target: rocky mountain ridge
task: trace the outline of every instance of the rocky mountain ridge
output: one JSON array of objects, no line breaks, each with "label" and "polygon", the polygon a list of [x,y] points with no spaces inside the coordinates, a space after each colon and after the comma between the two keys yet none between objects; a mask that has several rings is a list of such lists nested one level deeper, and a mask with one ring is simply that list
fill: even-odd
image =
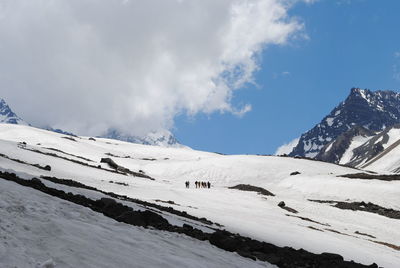
[{"label": "rocky mountain ridge", "polygon": [[301,136],[298,143],[288,156],[298,156],[315,158],[323,156],[320,153],[324,147],[339,137],[339,136],[355,127],[360,127],[373,132],[378,132],[396,124],[400,123],[400,94],[393,91],[373,91],[366,89],[352,88],[348,97],[341,103],[331,111],[329,115],[325,116],[322,121]]}]

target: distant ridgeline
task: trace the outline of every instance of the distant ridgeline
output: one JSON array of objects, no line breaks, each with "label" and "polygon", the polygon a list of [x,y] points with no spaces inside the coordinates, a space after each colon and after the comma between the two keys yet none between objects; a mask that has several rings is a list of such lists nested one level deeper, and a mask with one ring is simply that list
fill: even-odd
[{"label": "distant ridgeline", "polygon": [[393,141],[399,139],[393,136],[397,133],[394,129],[399,129],[400,117],[400,93],[389,91],[371,91],[367,89],[352,88],[349,96],[341,103],[336,107],[318,124],[301,136],[297,144],[288,155],[313,158],[319,160],[358,167],[366,163],[382,152],[391,145]]},{"label": "distant ridgeline", "polygon": [[[167,130],[157,132],[153,132],[143,137],[134,136],[126,135],[117,130],[113,129],[104,134],[98,136],[100,137],[119,140],[129,142],[142,144],[149,145],[154,145],[166,147],[185,147],[181,145],[171,132]],[[25,121],[15,114],[4,100],[0,98],[0,123],[16,124],[23,125],[29,125]],[[65,135],[76,136],[75,134],[60,129],[56,129],[51,127],[46,127],[45,130],[51,131]]]}]

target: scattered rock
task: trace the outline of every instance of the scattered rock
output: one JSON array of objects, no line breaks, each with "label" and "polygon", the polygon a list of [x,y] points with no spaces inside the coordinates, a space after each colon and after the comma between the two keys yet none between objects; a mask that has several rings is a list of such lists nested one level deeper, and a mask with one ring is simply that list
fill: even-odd
[{"label": "scattered rock", "polygon": [[96,141],[96,139],[92,137],[91,137],[87,140]]},{"label": "scattered rock", "polygon": [[290,172],[290,176],[291,176],[302,174],[300,172],[296,171],[291,173]]},{"label": "scattered rock", "polygon": [[118,158],[132,158],[129,156],[120,156],[110,153],[105,153],[105,155]]},{"label": "scattered rock", "polygon": [[330,225],[326,223],[322,223],[311,219],[306,217],[292,215],[290,214],[285,214],[286,216],[298,218],[304,221],[306,221],[318,224],[323,226],[327,226],[330,227]]},{"label": "scattered rock", "polygon": [[110,158],[101,158],[101,162],[100,160],[101,163],[105,163],[109,165],[112,168],[116,170],[118,169],[119,165],[114,162],[116,161],[114,161]]},{"label": "scattered rock", "polygon": [[278,203],[278,206],[283,209],[289,212],[296,214],[298,213],[298,211],[290,207],[286,206],[285,202],[283,201],[282,201]]},{"label": "scattered rock", "polygon": [[368,234],[357,231],[356,231],[353,233],[365,236],[372,238],[374,238],[374,239],[377,237]]},{"label": "scattered rock", "polygon": [[158,159],[153,158],[141,158],[141,160],[150,161],[154,161]]},{"label": "scattered rock", "polygon": [[110,158],[101,158],[101,163],[105,163],[107,164],[116,171],[119,172],[126,174],[128,174],[139,177],[146,178],[152,180],[154,180],[155,179],[140,172],[134,172],[126,168],[119,165],[113,160]]},{"label": "scattered rock", "polygon": [[106,206],[115,205],[117,203],[115,199],[109,198],[103,197],[105,198],[101,198],[100,201]]},{"label": "scattered rock", "polygon": [[66,136],[62,137],[60,137],[71,141],[77,142],[74,138]]},{"label": "scattered rock", "polygon": [[256,192],[259,194],[269,196],[275,196],[274,194],[265,189],[261,187],[258,187],[246,184],[241,184],[231,187],[227,187],[230,189],[235,189],[243,191],[249,191]]},{"label": "scattered rock", "polygon": [[49,171],[51,171],[51,166],[50,165],[46,165],[43,169]]},{"label": "scattered rock", "polygon": [[373,242],[375,243],[383,245],[398,251],[400,251],[400,246],[385,242],[372,240],[368,240]]},{"label": "scattered rock", "polygon": [[400,219],[400,211],[379,206],[370,202],[367,203],[363,201],[359,202],[346,202],[342,201],[320,200],[310,200],[309,198],[309,201],[320,203],[325,203],[330,204],[330,205],[340,209],[358,211],[363,211],[376,214],[390,218],[396,219]]},{"label": "scattered rock", "polygon": [[166,201],[158,199],[154,200],[156,202],[166,203],[167,204],[181,206],[179,204],[175,203],[175,202],[170,200]]},{"label": "scattered rock", "polygon": [[337,176],[340,177],[341,177],[353,179],[360,179],[371,180],[373,179],[387,181],[399,181],[400,179],[400,175],[390,174],[392,175],[380,175],[364,173],[356,173],[354,174],[348,174]]},{"label": "scattered rock", "polygon": [[280,208],[284,209],[289,212],[296,214],[298,213],[298,211],[290,207],[286,206]]},{"label": "scattered rock", "polygon": [[120,185],[125,186],[129,186],[129,184],[127,183],[119,182],[109,181],[109,183],[117,184]]},{"label": "scattered rock", "polygon": [[33,184],[39,185],[43,185],[44,187],[44,185],[40,179],[36,178],[32,178],[31,181]]}]

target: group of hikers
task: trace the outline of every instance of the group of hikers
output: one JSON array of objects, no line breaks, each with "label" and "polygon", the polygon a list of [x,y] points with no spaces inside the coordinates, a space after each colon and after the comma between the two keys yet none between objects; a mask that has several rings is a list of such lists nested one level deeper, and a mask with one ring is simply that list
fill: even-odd
[{"label": "group of hikers", "polygon": [[[211,184],[208,180],[208,182],[200,181],[195,181],[195,187],[198,188],[206,188],[210,189],[211,188]],[[190,188],[190,183],[191,182],[187,181],[185,183],[186,188]]]}]

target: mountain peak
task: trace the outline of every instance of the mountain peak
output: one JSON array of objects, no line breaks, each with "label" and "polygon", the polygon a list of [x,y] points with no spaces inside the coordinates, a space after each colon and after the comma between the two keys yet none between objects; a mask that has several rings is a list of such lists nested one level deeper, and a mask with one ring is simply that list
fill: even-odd
[{"label": "mountain peak", "polygon": [[25,122],[13,112],[9,106],[5,101],[5,100],[0,98],[0,123],[17,124],[27,125],[27,123]]},{"label": "mountain peak", "polygon": [[372,91],[368,89],[352,88],[349,95],[346,99],[331,111],[329,115],[325,116],[322,121],[307,132],[302,135],[297,145],[289,155],[294,156],[316,157],[326,145],[341,135],[355,126],[359,126],[372,131],[381,131],[387,127],[395,124],[400,123],[400,94],[392,91]]},{"label": "mountain peak", "polygon": [[144,136],[135,136],[126,134],[116,129],[111,128],[104,134],[99,137],[114,139],[128,142],[141,144],[148,145],[152,145],[166,147],[175,147],[180,148],[186,146],[181,145],[175,137],[170,131],[166,130],[155,131],[151,132]]}]

